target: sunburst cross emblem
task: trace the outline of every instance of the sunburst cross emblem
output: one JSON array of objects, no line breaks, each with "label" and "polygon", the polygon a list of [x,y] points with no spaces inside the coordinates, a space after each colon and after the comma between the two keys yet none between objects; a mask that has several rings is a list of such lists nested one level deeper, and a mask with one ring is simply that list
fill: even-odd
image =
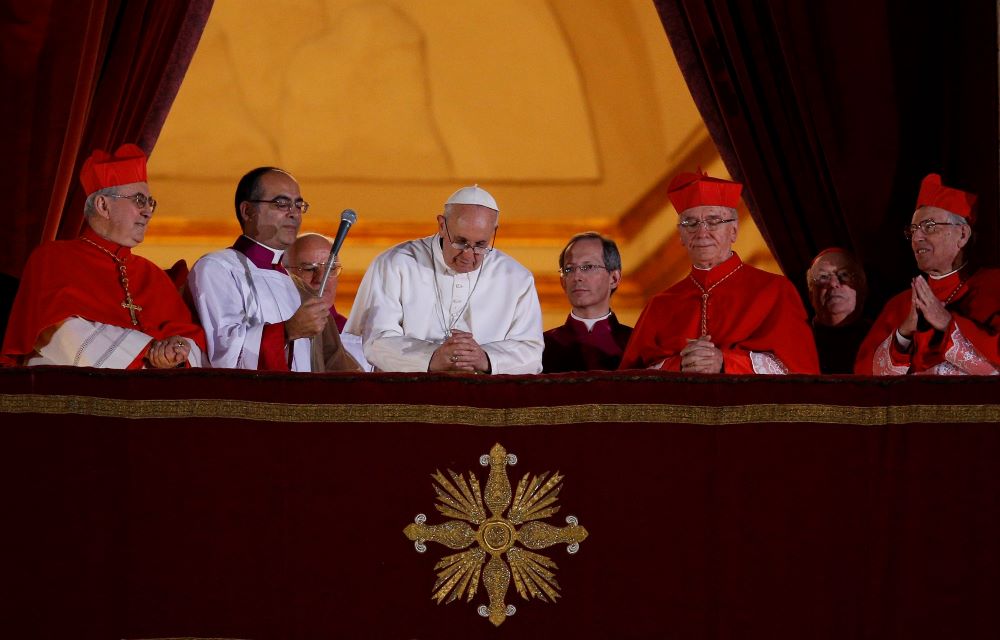
[{"label": "sunburst cross emblem", "polygon": [[433,567],[439,572],[431,593],[434,600],[448,603],[464,597],[470,603],[476,595],[481,577],[489,599],[489,604],[479,606],[478,613],[498,626],[517,609],[504,601],[512,578],[517,591],[524,600],[536,599],[553,603],[559,596],[559,586],[555,578],[556,563],[546,556],[527,550],[544,548],[566,542],[568,553],[576,553],[588,533],[573,516],[566,517],[567,527],[557,527],[540,521],[556,513],[560,507],[555,505],[563,477],[560,473],[524,474],[513,494],[505,466],[517,464],[517,456],[510,454],[498,443],[494,445],[489,454],[480,457],[480,465],[490,466],[485,492],[481,493],[478,479],[472,471],[468,472],[468,481],[460,474],[448,470],[449,480],[438,470],[432,476],[438,501],[434,506],[441,514],[457,519],[429,526],[423,513],[404,529],[404,534],[413,541],[418,552],[426,551],[425,541],[434,541],[452,549],[466,549],[460,553],[444,557]]}]

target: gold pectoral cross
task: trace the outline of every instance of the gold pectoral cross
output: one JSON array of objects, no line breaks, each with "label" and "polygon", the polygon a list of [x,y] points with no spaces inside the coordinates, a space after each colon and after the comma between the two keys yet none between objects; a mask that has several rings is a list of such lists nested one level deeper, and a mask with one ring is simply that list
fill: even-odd
[{"label": "gold pectoral cross", "polygon": [[142,307],[134,304],[130,296],[121,303],[121,306],[129,311],[133,325],[138,325],[138,322],[136,312],[138,311],[142,311]]}]

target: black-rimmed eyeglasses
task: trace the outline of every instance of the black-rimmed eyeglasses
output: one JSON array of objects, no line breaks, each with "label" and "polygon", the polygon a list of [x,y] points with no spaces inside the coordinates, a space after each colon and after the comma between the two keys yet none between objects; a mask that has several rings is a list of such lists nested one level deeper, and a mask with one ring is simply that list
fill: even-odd
[{"label": "black-rimmed eyeglasses", "polygon": [[286,197],[279,196],[270,200],[246,200],[246,202],[257,203],[266,203],[271,205],[283,212],[287,212],[291,211],[293,207],[298,209],[299,213],[304,214],[308,211],[310,204],[300,199],[294,201]]}]

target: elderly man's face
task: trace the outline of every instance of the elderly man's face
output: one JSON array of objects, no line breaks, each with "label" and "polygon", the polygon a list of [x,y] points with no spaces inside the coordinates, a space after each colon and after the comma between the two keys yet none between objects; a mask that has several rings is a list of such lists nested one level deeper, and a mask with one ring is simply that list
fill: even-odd
[{"label": "elderly man's face", "polygon": [[948,211],[934,206],[925,206],[917,209],[912,216],[912,225],[919,225],[927,221],[938,223],[929,234],[919,227],[912,231],[911,246],[919,269],[927,274],[938,275],[949,273],[960,266],[962,249],[967,243],[971,235],[971,229],[967,224],[952,225]]},{"label": "elderly man's face", "polygon": [[[608,271],[604,259],[602,242],[595,238],[585,238],[576,241],[565,251],[563,265],[574,269],[570,274],[561,276],[560,283],[576,314],[581,317],[594,318],[607,314],[610,309],[610,298],[613,288],[617,286],[621,276],[621,271]],[[584,265],[594,265],[599,266],[585,273],[575,268]]]},{"label": "elderly man's face", "polygon": [[[459,273],[468,273],[480,267],[485,256],[476,254],[472,248],[483,250],[490,248],[495,235],[498,215],[496,211],[479,205],[452,205],[447,219],[442,215],[438,215],[439,235],[443,239],[442,248],[445,263]],[[467,246],[467,248],[457,249],[451,245],[455,243]]]},{"label": "elderly man's face", "polygon": [[863,273],[859,265],[849,256],[839,252],[823,255],[809,271],[809,286],[810,300],[814,309],[818,323],[829,326],[836,326],[854,317],[854,312],[863,302],[865,291]]},{"label": "elderly man's face", "polygon": [[244,209],[243,216],[245,221],[244,234],[260,243],[275,249],[284,250],[290,247],[295,240],[301,224],[302,212],[295,206],[291,206],[287,211],[283,211],[270,201],[279,197],[286,198],[293,202],[298,202],[302,200],[300,189],[294,178],[284,172],[272,171],[261,176],[259,183],[261,190],[260,200],[265,202],[243,204]]},{"label": "elderly man's face", "polygon": [[[711,268],[725,261],[730,255],[732,246],[737,236],[737,214],[730,208],[717,206],[697,206],[683,211],[679,218],[680,225],[679,232],[681,244],[686,248],[692,263],[698,268]],[[692,228],[683,226],[688,220],[702,223]]]},{"label": "elderly man's face", "polygon": [[[318,292],[321,286],[331,248],[331,243],[321,236],[306,235],[296,241],[288,251],[286,255],[286,265],[289,272],[303,282],[306,287],[314,293]],[[336,291],[338,277],[336,265],[332,271],[325,291]]]},{"label": "elderly man's face", "polygon": [[148,204],[141,208],[136,204],[136,199],[131,197],[138,193],[142,194],[148,199],[150,195],[148,184],[144,181],[117,186],[114,191],[119,195],[127,197],[106,197],[107,209],[107,235],[108,239],[126,247],[135,247],[143,241],[147,226],[153,214],[152,208]]}]

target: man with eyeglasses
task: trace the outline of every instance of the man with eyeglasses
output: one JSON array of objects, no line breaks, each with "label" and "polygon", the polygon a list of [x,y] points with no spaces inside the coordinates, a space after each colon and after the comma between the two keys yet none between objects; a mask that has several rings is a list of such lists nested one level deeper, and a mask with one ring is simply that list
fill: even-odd
[{"label": "man with eyeglasses", "polygon": [[818,253],[807,272],[807,283],[810,301],[814,311],[812,326],[819,358],[821,374],[853,374],[855,357],[872,324],[871,320],[865,313],[865,301],[868,293],[866,276],[860,263],[853,254],[841,248],[831,248]]},{"label": "man with eyeglasses", "polygon": [[737,207],[742,188],[741,184],[700,174],[685,173],[676,177],[669,186],[667,194],[679,215],[679,237],[692,263],[692,270],[686,278],[652,298],[640,316],[619,368],[651,368],[700,374],[755,374],[818,373],[818,362],[812,334],[807,323],[805,309],[795,289],[787,279],[744,264],[731,248],[737,237]]},{"label": "man with eyeglasses", "polygon": [[191,296],[207,335],[209,357],[213,367],[261,370],[307,372],[312,371],[310,339],[322,332],[330,318],[330,300],[313,296],[303,299],[282,264],[282,255],[295,241],[308,204],[302,197],[298,183],[287,171],[273,167],[258,167],[245,174],[237,186],[234,204],[242,234],[231,247],[205,255],[193,266],[188,282]]},{"label": "man with eyeglasses", "polygon": [[617,244],[612,240],[592,230],[573,236],[559,255],[560,284],[573,308],[564,325],[549,330],[544,333],[543,373],[596,370],[617,370],[632,331],[631,327],[619,323],[610,306],[610,300],[621,280],[621,259]]},{"label": "man with eyeglasses", "polygon": [[855,373],[870,375],[932,374],[945,375],[996,375],[1000,366],[1000,269],[975,268],[967,262],[965,250],[972,237],[976,198],[974,194],[943,185],[940,175],[930,174],[922,181],[911,223],[904,228],[904,236],[910,243],[918,268],[923,274],[913,278],[908,289],[892,298],[885,306],[862,345],[855,363]]},{"label": "man with eyeglasses", "polygon": [[438,231],[435,235],[402,243],[378,256],[368,269],[359,288],[345,331],[362,336],[365,358],[381,371],[433,371],[504,374],[540,373],[543,346],[541,311],[531,272],[493,246],[498,225],[499,208],[493,196],[477,185],[457,190],[445,203],[443,214],[437,216]]},{"label": "man with eyeglasses", "polygon": [[6,363],[29,365],[65,365],[125,369],[201,366],[205,337],[169,277],[156,265],[131,251],[142,242],[156,206],[147,185],[146,154],[134,144],[124,144],[112,154],[96,149],[81,168],[80,180],[88,195],[84,207],[87,226],[76,240],[46,242],[39,246],[27,261],[2,348]]},{"label": "man with eyeglasses", "polygon": [[[338,281],[342,268],[338,261],[331,269],[323,298],[329,302],[330,319],[321,333],[312,339],[311,358],[313,372],[349,371],[361,371],[362,368],[346,341],[342,339],[341,332],[348,318],[338,313],[334,305]],[[324,236],[314,233],[306,233],[299,236],[284,254],[283,262],[304,301],[316,296],[322,286],[332,242]],[[355,344],[360,350],[360,338]]]}]

